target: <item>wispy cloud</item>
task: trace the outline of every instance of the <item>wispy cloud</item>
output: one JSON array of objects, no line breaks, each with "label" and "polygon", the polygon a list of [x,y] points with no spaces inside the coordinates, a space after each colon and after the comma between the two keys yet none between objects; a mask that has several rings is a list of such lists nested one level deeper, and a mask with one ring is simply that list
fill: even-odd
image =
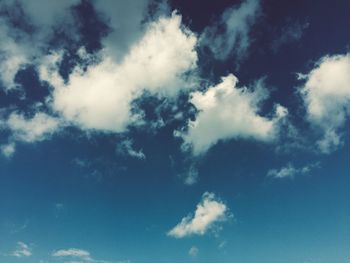
[{"label": "wispy cloud", "polygon": [[192,246],[189,251],[188,253],[190,255],[188,256],[195,257],[198,255],[199,251],[199,250],[196,246]]},{"label": "wispy cloud", "polygon": [[21,258],[22,257],[27,257],[32,256],[32,250],[28,245],[23,242],[19,241],[18,243],[17,241],[17,245],[16,249],[10,254],[13,256]]},{"label": "wispy cloud", "polygon": [[293,179],[295,176],[300,175],[304,175],[308,174],[314,169],[320,167],[320,165],[317,161],[316,163],[307,164],[307,165],[300,167],[296,167],[293,165],[289,163],[287,166],[279,168],[280,169],[272,169],[267,172],[267,177],[278,179],[288,178]]},{"label": "wispy cloud", "polygon": [[225,60],[234,54],[237,55],[237,59],[241,58],[247,50],[251,42],[249,34],[252,26],[255,22],[260,12],[260,0],[244,0],[240,6],[234,6],[225,10],[217,22],[205,30],[201,37],[201,43],[206,46],[208,46],[215,58],[222,60]]},{"label": "wispy cloud", "polygon": [[[61,249],[56,251],[51,254],[52,257],[58,258],[62,258],[70,261],[65,261],[74,263],[72,262],[91,263],[112,263],[111,261],[101,260],[94,259],[91,255],[89,251],[81,249],[74,248],[70,248],[68,249]],[[130,263],[129,259],[124,261],[113,261],[116,263]]]},{"label": "wispy cloud", "polygon": [[133,140],[131,139],[124,139],[126,140],[122,140],[117,146],[117,153],[135,158],[137,159],[144,160],[147,158],[142,150],[143,149],[137,150],[136,151],[133,147]]}]

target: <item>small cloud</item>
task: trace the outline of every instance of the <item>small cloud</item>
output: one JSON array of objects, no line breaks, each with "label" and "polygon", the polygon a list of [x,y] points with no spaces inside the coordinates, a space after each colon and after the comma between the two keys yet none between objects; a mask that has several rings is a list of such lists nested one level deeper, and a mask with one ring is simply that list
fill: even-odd
[{"label": "small cloud", "polygon": [[191,165],[189,169],[185,175],[184,179],[184,183],[187,185],[192,185],[198,182],[198,170],[196,166],[195,165]]},{"label": "small cloud", "polygon": [[317,168],[321,165],[317,162],[315,163],[309,164],[302,167],[297,168],[293,165],[289,163],[288,165],[279,169],[272,169],[267,172],[267,177],[278,179],[288,178],[292,179],[297,175],[305,175],[310,173],[314,168]]},{"label": "small cloud", "polygon": [[196,235],[204,235],[207,231],[212,229],[218,222],[226,221],[231,215],[227,206],[212,193],[207,192],[203,194],[201,202],[198,204],[194,215],[190,214],[182,219],[181,222],[168,232],[168,236],[178,238],[182,238],[187,236]]},{"label": "small cloud", "polygon": [[32,253],[31,249],[28,245],[23,242],[19,241],[17,244],[16,250],[11,253],[11,255],[19,258],[24,257],[28,257],[32,255]]},{"label": "small cloud", "polygon": [[[51,254],[52,256],[53,257],[65,259],[67,258],[70,259],[69,263],[83,263],[87,262],[92,263],[112,263],[109,261],[103,260],[99,260],[95,259],[92,257],[90,252],[86,250],[74,248],[71,248],[67,249],[61,249],[56,251]],[[118,263],[130,263],[130,261],[128,260],[124,260],[120,261],[115,261]]]},{"label": "small cloud", "polygon": [[4,145],[2,145],[0,147],[1,152],[6,158],[10,158],[14,155],[15,151],[15,143],[12,142]]},{"label": "small cloud", "polygon": [[124,155],[127,155],[134,158],[141,160],[145,160],[146,158],[146,157],[142,150],[135,150],[133,147],[133,140],[131,139],[126,139],[119,143],[119,144],[117,147],[117,153]]},{"label": "small cloud", "polygon": [[199,250],[196,246],[192,246],[189,251],[188,253],[190,255],[188,256],[195,257],[198,255],[199,251]]},{"label": "small cloud", "polygon": [[79,158],[74,158],[76,159],[73,159],[72,163],[77,166],[81,168],[89,167],[90,166],[90,162],[88,160]]}]

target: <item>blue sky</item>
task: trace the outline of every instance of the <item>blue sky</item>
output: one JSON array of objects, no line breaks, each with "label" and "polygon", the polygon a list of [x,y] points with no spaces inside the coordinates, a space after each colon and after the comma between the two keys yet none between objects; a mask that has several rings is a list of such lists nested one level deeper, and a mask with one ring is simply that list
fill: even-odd
[{"label": "blue sky", "polygon": [[129,1],[97,0],[67,0],[57,1],[35,0],[0,0],[0,262],[9,263],[122,263],[234,262],[245,263],[346,263],[350,261],[349,154],[350,102],[349,1],[287,1],[256,0],[184,1],[141,0]]}]

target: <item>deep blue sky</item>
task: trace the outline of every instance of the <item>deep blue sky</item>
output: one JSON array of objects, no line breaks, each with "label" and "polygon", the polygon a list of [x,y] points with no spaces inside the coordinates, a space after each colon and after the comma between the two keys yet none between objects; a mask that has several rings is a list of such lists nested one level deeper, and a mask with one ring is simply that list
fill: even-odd
[{"label": "deep blue sky", "polygon": [[[349,48],[350,2],[345,0],[327,1],[218,0],[162,1],[137,0],[130,3],[122,1],[63,1],[58,3],[35,0],[24,1],[0,0],[0,262],[9,263],[101,262],[164,263],[192,262],[249,263],[344,263],[350,262],[350,182],[349,171],[350,61]],[[238,85],[221,78],[233,74],[238,80]],[[175,226],[185,226],[185,235],[178,234]],[[277,104],[289,114],[277,115]],[[52,53],[60,59],[52,64]],[[58,77],[42,75],[45,70]],[[195,100],[196,96],[205,100],[203,104]],[[315,112],[310,100],[319,106]],[[204,210],[200,219],[200,207]]]}]

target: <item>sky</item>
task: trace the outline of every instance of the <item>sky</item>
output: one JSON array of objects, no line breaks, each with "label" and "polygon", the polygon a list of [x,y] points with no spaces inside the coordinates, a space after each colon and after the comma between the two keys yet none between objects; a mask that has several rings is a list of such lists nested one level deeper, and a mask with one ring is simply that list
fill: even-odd
[{"label": "sky", "polygon": [[175,263],[183,262],[212,263],[350,263],[350,179],[349,175],[350,133],[350,5],[350,1],[272,0],[137,0],[133,1],[109,0],[0,0],[0,263]]}]

